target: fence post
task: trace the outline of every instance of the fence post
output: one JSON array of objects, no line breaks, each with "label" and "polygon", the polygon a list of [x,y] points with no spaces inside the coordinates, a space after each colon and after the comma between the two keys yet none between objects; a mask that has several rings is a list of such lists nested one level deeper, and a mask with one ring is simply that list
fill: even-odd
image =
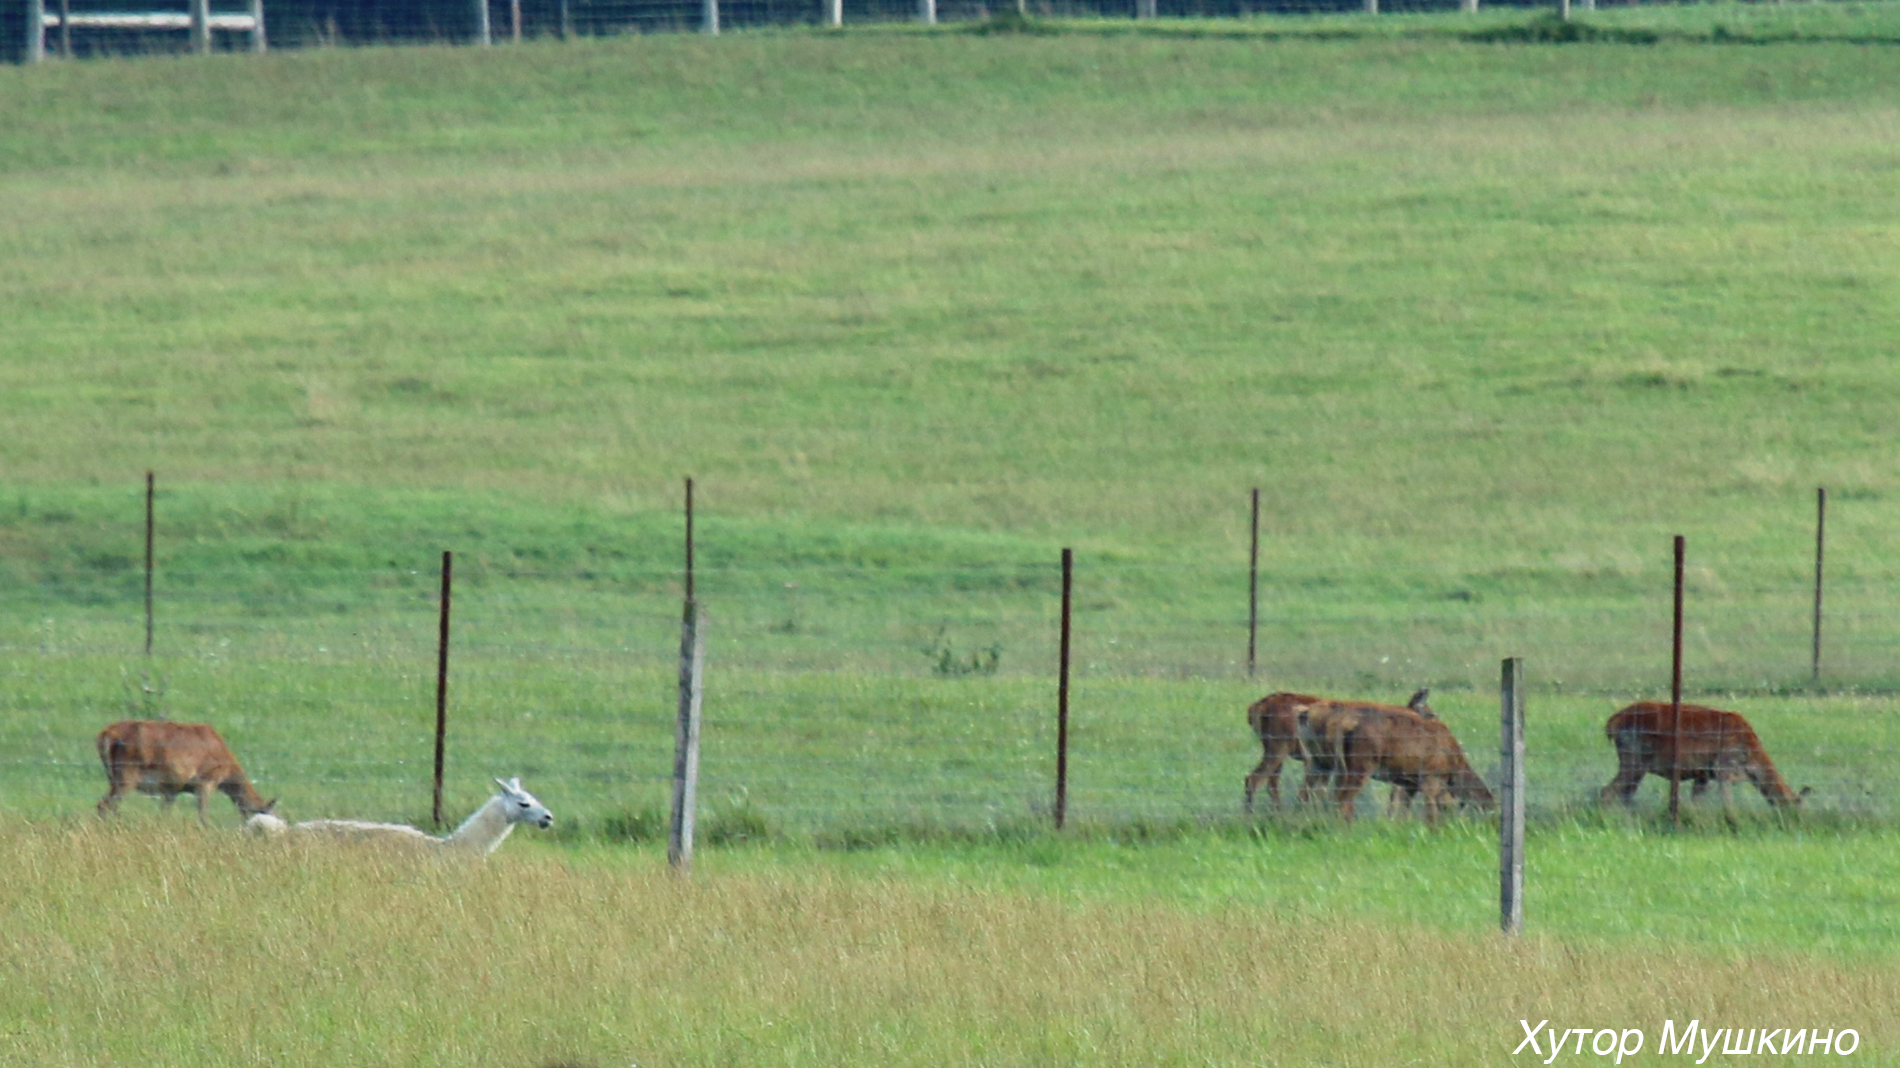
[{"label": "fence post", "polygon": [[1672,829],[1679,829],[1681,676],[1682,656],[1684,564],[1686,543],[1684,535],[1674,537],[1674,575],[1672,647],[1671,702],[1669,800],[1668,807]]},{"label": "fence post", "polygon": [[843,0],[824,0],[826,24],[832,27],[841,27],[843,23]]},{"label": "fence post", "polygon": [[475,20],[475,43],[482,46],[492,46],[492,31],[488,0],[473,0],[473,12]]},{"label": "fence post", "polygon": [[153,652],[154,632],[155,504],[155,473],[148,470],[145,480],[143,601],[144,605],[144,655],[149,658]]},{"label": "fence post", "polygon": [[1256,486],[1251,493],[1250,545],[1249,562],[1249,613],[1247,659],[1247,672],[1250,679],[1255,676],[1257,660],[1258,577],[1259,515],[1260,491]]},{"label": "fence post", "polygon": [[251,42],[251,52],[262,53],[268,51],[268,45],[263,0],[249,0],[249,11],[252,21]]},{"label": "fence post", "polygon": [[679,703],[673,778],[672,808],[669,826],[668,860],[670,867],[682,872],[690,871],[695,827],[703,668],[703,636],[696,602],[689,600],[684,603],[679,684]]},{"label": "fence post", "polygon": [[715,36],[720,33],[720,13],[718,0],[703,0],[702,13],[702,33]]},{"label": "fence post", "polygon": [[938,20],[937,5],[936,0],[919,0],[918,17],[921,22],[927,25],[935,25]]},{"label": "fence post", "polygon": [[210,53],[211,41],[209,19],[209,0],[189,0],[189,29],[191,41],[191,48],[194,53],[202,55]]},{"label": "fence post", "polygon": [[24,61],[29,64],[43,61],[45,57],[44,45],[45,39],[44,25],[45,15],[44,0],[26,0],[26,24],[24,28]]},{"label": "fence post", "polygon": [[1503,933],[1514,936],[1522,932],[1523,919],[1524,831],[1526,781],[1522,658],[1503,659],[1501,679],[1500,864],[1500,919]]},{"label": "fence post", "polygon": [[1068,741],[1073,551],[1069,548],[1063,548],[1061,558],[1061,592],[1059,658],[1056,793],[1055,797],[1054,820],[1056,829],[1061,830],[1065,826],[1067,802]]},{"label": "fence post", "polygon": [[695,580],[694,480],[688,476],[684,481],[684,556],[682,628],[678,712],[671,815],[669,820],[668,865],[681,872],[690,871],[695,825],[703,661],[703,639],[696,599]]},{"label": "fence post", "polygon": [[442,813],[446,723],[446,692],[448,673],[452,571],[452,551],[444,550],[441,561],[437,675],[432,804],[432,821],[439,830],[443,822]]},{"label": "fence post", "polygon": [[1812,660],[1812,681],[1819,682],[1822,644],[1824,537],[1825,528],[1826,490],[1820,486],[1817,490],[1817,510],[1815,552],[1813,614]]}]

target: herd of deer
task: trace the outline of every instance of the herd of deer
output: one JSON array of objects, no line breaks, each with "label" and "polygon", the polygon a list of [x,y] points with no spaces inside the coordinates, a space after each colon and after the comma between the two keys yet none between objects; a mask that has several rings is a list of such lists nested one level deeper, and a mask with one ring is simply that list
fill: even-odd
[{"label": "herd of deer", "polygon": [[[1282,804],[1279,780],[1284,761],[1295,758],[1306,766],[1299,801],[1332,801],[1346,820],[1354,818],[1356,798],[1370,779],[1390,784],[1388,814],[1397,815],[1421,795],[1428,823],[1452,807],[1494,808],[1495,797],[1467,760],[1455,737],[1427,704],[1428,691],[1420,689],[1404,707],[1283,692],[1271,694],[1248,707],[1248,722],[1263,748],[1263,758],[1245,780],[1245,811],[1252,812],[1257,791],[1264,782],[1276,808]],[[518,822],[550,827],[553,815],[515,780],[495,782],[502,789],[451,833],[438,838],[407,825],[354,820],[315,820],[291,824],[274,814],[275,800],[263,800],[226,744],[210,725],[132,719],[107,726],[97,737],[97,748],[110,785],[98,808],[100,816],[116,813],[121,797],[131,790],[158,796],[168,806],[179,794],[194,794],[201,823],[212,791],[229,795],[253,832],[269,836],[368,837],[491,852]],[[1630,803],[1643,776],[1651,774],[1690,782],[1697,799],[1714,783],[1728,805],[1732,782],[1747,779],[1775,806],[1798,805],[1809,791],[1794,792],[1780,776],[1752,728],[1739,713],[1682,704],[1678,720],[1667,702],[1637,702],[1610,716],[1605,729],[1618,754],[1618,772],[1601,791],[1601,801]]]},{"label": "herd of deer", "polygon": [[[1301,802],[1331,800],[1346,820],[1353,819],[1356,797],[1370,778],[1390,784],[1389,814],[1409,809],[1413,798],[1422,794],[1428,823],[1448,806],[1495,807],[1495,799],[1485,783],[1472,769],[1455,737],[1427,704],[1428,691],[1421,689],[1402,707],[1284,692],[1271,694],[1248,707],[1248,720],[1264,751],[1261,762],[1246,778],[1244,809],[1252,813],[1256,792],[1264,782],[1276,808],[1282,803],[1278,776],[1286,759],[1302,760],[1307,771],[1298,795]],[[1676,718],[1669,703],[1648,701],[1629,705],[1609,717],[1605,732],[1618,754],[1618,773],[1600,792],[1600,801],[1630,804],[1643,777],[1650,774],[1692,782],[1692,797],[1700,798],[1712,782],[1719,787],[1725,807],[1730,801],[1730,783],[1744,779],[1753,783],[1771,805],[1796,806],[1809,791],[1794,792],[1780,776],[1750,724],[1738,713],[1684,703]]]}]

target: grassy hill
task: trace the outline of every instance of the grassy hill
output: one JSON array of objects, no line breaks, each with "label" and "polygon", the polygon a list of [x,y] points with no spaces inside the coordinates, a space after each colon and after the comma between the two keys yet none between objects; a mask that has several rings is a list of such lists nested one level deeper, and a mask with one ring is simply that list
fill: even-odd
[{"label": "grassy hill", "polygon": [[[1689,685],[1753,716],[1778,761],[1843,833],[1891,819],[1896,569],[1886,535],[1900,515],[1889,437],[1900,407],[1894,347],[1897,127],[1887,4],[1616,10],[1596,21],[1623,39],[1562,45],[1469,40],[1524,14],[1168,25],[1058,24],[1050,34],[878,31],[659,37],[503,47],[341,50],[0,68],[0,579],[0,702],[8,751],[0,807],[82,813],[99,791],[89,736],[125,712],[213,719],[292,813],[417,819],[427,790],[437,560],[457,552],[451,804],[473,805],[490,775],[519,773],[585,834],[650,832],[669,764],[683,475],[699,479],[700,588],[713,622],[706,765],[708,802],[727,840],[782,834],[860,844],[1032,826],[1048,812],[1058,549],[1078,549],[1077,813],[1102,827],[1166,827],[1228,818],[1254,754],[1240,710],[1266,687],[1399,697],[1427,683],[1485,772],[1498,657],[1525,655],[1534,684],[1534,801],[1579,855],[1551,873],[1611,870],[1627,827],[1574,822],[1611,767],[1599,724],[1618,702],[1666,688],[1670,535],[1690,539]],[[1850,916],[1882,866],[1842,878],[1769,941],[1870,937]],[[1820,683],[1808,678],[1814,488],[1829,487],[1829,639]],[[140,476],[160,473],[157,655],[141,649]],[[1261,490],[1261,673],[1244,675],[1249,490]],[[1628,920],[1570,903],[1577,931],[1629,931]],[[1481,902],[1484,865],[1462,864],[1444,883]],[[1795,880],[1814,858],[1794,847],[1759,870]],[[1698,907],[1658,885],[1667,926]]]}]

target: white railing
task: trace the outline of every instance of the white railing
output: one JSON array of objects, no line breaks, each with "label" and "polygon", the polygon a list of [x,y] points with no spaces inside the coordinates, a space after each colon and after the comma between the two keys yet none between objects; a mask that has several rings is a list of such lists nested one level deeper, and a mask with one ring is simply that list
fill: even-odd
[{"label": "white railing", "polygon": [[69,57],[72,53],[71,33],[75,30],[124,30],[145,31],[184,30],[190,32],[193,52],[208,53],[211,49],[211,30],[249,34],[250,51],[262,53],[267,47],[262,0],[249,0],[248,10],[241,12],[211,13],[208,0],[190,0],[189,11],[71,11],[63,0],[57,10],[46,10],[45,0],[28,0],[26,61],[36,62],[45,58],[49,33],[56,34],[58,53]]}]

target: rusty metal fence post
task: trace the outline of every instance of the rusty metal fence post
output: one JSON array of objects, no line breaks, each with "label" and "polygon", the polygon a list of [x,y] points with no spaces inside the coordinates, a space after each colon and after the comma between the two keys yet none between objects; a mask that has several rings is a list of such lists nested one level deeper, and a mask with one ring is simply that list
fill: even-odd
[{"label": "rusty metal fence post", "polygon": [[1811,679],[1818,683],[1820,673],[1822,641],[1823,597],[1823,573],[1825,534],[1826,492],[1825,487],[1818,487],[1817,492],[1817,508],[1815,548]]},{"label": "rusty metal fence post", "polygon": [[1061,591],[1058,686],[1057,760],[1054,823],[1057,830],[1061,830],[1066,823],[1068,772],[1068,747],[1073,551],[1064,547],[1061,557]]},{"label": "rusty metal fence post", "polygon": [[1257,655],[1259,525],[1260,491],[1256,486],[1251,493],[1250,545],[1249,562],[1249,612],[1247,662],[1247,673],[1250,680],[1256,675]]},{"label": "rusty metal fence post", "polygon": [[1668,808],[1672,829],[1678,829],[1680,821],[1680,781],[1681,775],[1680,744],[1684,569],[1686,542],[1684,535],[1674,537],[1674,568],[1672,646],[1669,795]]},{"label": "rusty metal fence post", "polygon": [[446,694],[448,673],[452,572],[452,551],[444,550],[441,559],[435,729],[432,805],[432,821],[439,830],[443,823],[442,810],[445,754],[446,714]]},{"label": "rusty metal fence post", "polygon": [[1522,658],[1508,658],[1502,661],[1501,683],[1500,856],[1500,918],[1502,931],[1507,935],[1520,934],[1523,924],[1524,838],[1526,774],[1524,763],[1525,756],[1523,666]]},{"label": "rusty metal fence post", "polygon": [[155,499],[155,472],[148,470],[145,477],[144,522],[144,564],[143,587],[144,613],[144,655],[150,657],[153,651],[154,637]]}]

